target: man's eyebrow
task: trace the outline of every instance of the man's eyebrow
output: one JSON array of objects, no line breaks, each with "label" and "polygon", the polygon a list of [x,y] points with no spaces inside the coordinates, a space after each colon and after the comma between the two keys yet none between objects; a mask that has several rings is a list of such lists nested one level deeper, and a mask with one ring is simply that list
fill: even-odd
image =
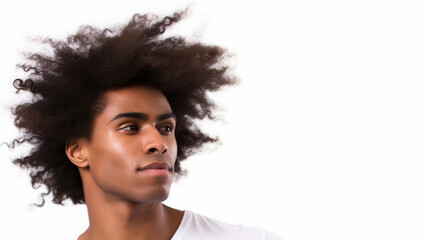
[{"label": "man's eyebrow", "polygon": [[124,112],[126,113],[121,113],[117,115],[112,119],[109,121],[111,122],[118,119],[123,118],[127,118],[125,117],[139,119],[143,120],[147,120],[148,119],[148,115],[144,113],[136,112]]},{"label": "man's eyebrow", "polygon": [[177,118],[175,114],[171,113],[165,113],[167,114],[163,114],[159,116],[158,117],[157,121],[161,121],[169,118],[173,118],[176,122],[177,120]]},{"label": "man's eyebrow", "polygon": [[[140,112],[127,112],[125,113],[121,113],[117,115],[112,119],[109,121],[111,122],[120,118],[124,118],[128,117],[129,118],[133,118],[143,120],[148,120],[148,114]],[[165,113],[167,114],[162,114],[158,116],[157,121],[161,121],[169,118],[173,118],[176,122],[177,118],[176,115],[172,113]]]}]

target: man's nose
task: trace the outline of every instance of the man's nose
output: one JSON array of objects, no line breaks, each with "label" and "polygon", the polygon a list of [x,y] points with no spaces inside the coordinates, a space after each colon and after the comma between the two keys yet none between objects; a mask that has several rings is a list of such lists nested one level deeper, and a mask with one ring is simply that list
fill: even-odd
[{"label": "man's nose", "polygon": [[144,141],[143,139],[144,144],[143,149],[145,153],[150,154],[163,154],[167,152],[167,147],[166,143],[156,127],[152,126],[148,128],[147,128],[144,135]]}]

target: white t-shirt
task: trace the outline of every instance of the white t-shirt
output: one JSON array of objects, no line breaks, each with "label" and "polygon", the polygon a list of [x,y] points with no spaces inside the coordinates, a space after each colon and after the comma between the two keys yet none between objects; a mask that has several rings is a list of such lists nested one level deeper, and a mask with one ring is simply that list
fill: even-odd
[{"label": "white t-shirt", "polygon": [[230,224],[206,217],[188,210],[184,210],[184,216],[177,230],[171,240],[283,240],[285,239],[275,233],[259,227],[253,227],[235,224]]}]

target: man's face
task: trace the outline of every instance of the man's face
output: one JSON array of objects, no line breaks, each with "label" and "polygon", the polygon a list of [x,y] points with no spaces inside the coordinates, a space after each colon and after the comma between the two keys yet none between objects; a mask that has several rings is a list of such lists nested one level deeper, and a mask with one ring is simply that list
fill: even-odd
[{"label": "man's face", "polygon": [[[98,187],[110,196],[137,202],[161,202],[168,197],[174,171],[174,165],[177,154],[177,145],[174,132],[176,125],[176,121],[169,104],[163,93],[156,89],[145,86],[134,86],[106,92],[105,96],[107,100],[106,109],[94,119],[92,138],[86,149],[86,154],[89,165],[89,175]],[[153,162],[167,163],[171,170],[139,170]]]}]

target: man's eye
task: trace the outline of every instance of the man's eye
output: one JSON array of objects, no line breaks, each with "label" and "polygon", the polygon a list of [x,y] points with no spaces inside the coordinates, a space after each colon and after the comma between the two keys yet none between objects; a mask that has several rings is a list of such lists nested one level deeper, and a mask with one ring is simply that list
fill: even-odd
[{"label": "man's eye", "polygon": [[138,129],[136,125],[128,125],[126,126],[125,126],[121,128],[120,129],[120,130],[131,131],[137,131]]},{"label": "man's eye", "polygon": [[165,127],[161,127],[160,130],[160,131],[164,132],[168,132],[168,133],[173,131],[173,128],[170,126],[163,126]]}]

